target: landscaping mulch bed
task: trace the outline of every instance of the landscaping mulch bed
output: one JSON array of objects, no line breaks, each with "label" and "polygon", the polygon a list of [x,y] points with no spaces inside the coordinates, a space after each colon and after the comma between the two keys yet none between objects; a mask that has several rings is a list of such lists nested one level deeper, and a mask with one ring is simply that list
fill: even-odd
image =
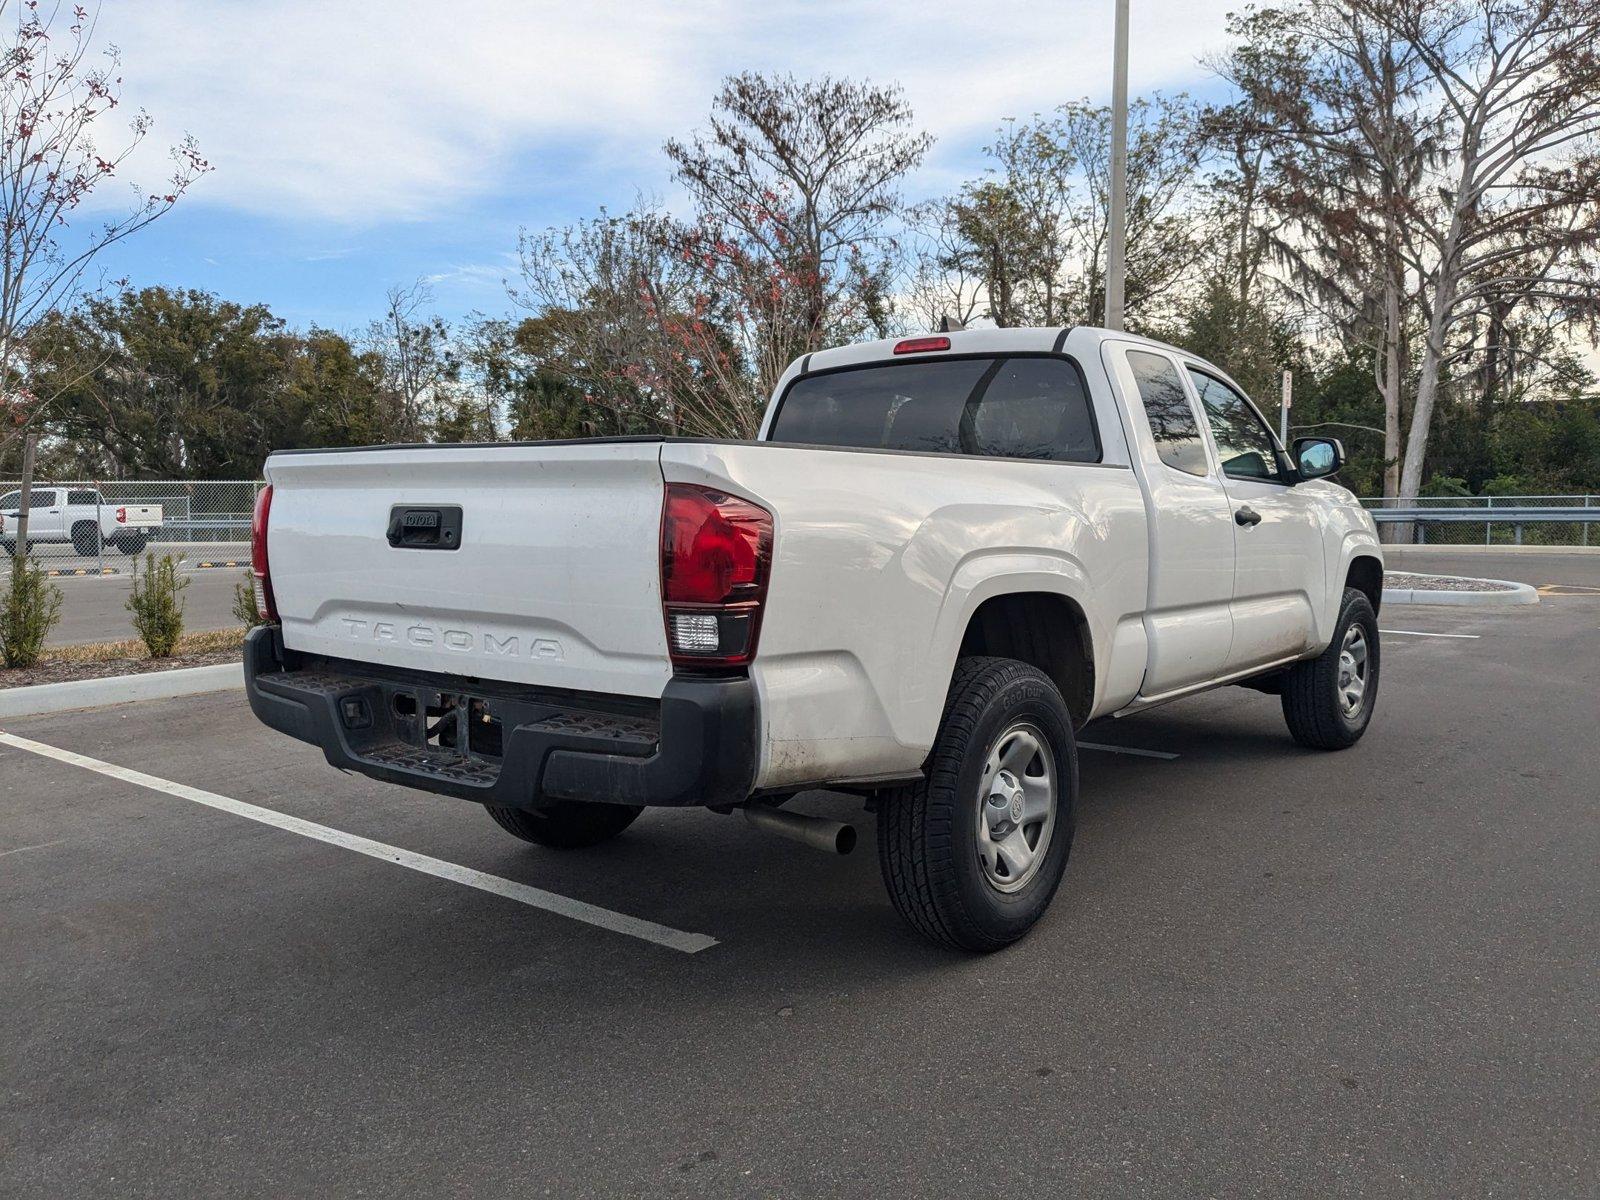
[{"label": "landscaping mulch bed", "polygon": [[0,668],[0,689],[91,679],[213,665],[239,661],[244,629],[187,635],[181,640],[174,655],[161,659],[149,658],[142,644],[135,641],[74,646],[47,650],[45,658],[34,666],[23,668]]},{"label": "landscaping mulch bed", "polygon": [[1500,581],[1468,578],[1453,578],[1397,572],[1385,572],[1384,587],[1398,590],[1480,592],[1504,592],[1517,590]]}]

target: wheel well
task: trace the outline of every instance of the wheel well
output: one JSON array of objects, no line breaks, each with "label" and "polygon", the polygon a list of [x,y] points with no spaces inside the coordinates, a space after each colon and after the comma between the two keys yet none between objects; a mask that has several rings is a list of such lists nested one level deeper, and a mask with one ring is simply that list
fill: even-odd
[{"label": "wheel well", "polygon": [[1360,556],[1351,561],[1344,586],[1362,591],[1368,597],[1375,613],[1380,608],[1383,584],[1383,568],[1378,559],[1368,556]]},{"label": "wheel well", "polygon": [[1085,723],[1092,708],[1095,684],[1091,637],[1083,610],[1071,599],[1050,593],[1014,593],[988,599],[973,613],[962,639],[959,656],[986,655],[1016,659],[1039,668],[1057,684],[1077,727]]}]

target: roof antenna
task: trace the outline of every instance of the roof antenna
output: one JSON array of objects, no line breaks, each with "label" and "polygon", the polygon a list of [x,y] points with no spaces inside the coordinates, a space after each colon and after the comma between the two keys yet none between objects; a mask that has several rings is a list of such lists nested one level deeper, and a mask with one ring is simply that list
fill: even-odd
[{"label": "roof antenna", "polygon": [[942,315],[935,332],[944,333],[962,331],[966,328],[963,322],[948,315]]}]

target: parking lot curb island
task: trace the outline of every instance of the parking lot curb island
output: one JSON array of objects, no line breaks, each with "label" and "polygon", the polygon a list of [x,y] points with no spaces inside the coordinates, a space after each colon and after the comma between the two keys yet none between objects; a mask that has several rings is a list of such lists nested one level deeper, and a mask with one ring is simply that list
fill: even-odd
[{"label": "parking lot curb island", "polygon": [[1538,590],[1528,584],[1511,581],[1442,575],[1423,575],[1417,572],[1404,572],[1425,578],[1446,581],[1457,580],[1498,585],[1495,591],[1470,591],[1466,590],[1383,588],[1382,599],[1385,604],[1406,604],[1450,606],[1521,605],[1539,604]]},{"label": "parking lot curb island", "polygon": [[61,712],[143,700],[160,699],[226,690],[243,686],[242,662],[20,687],[0,690],[0,718]]}]

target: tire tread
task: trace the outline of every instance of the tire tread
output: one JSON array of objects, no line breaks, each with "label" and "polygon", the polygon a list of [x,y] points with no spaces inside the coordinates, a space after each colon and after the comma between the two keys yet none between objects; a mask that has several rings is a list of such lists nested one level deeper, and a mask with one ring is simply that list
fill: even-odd
[{"label": "tire tread", "polygon": [[[981,936],[967,916],[950,851],[959,797],[959,773],[979,723],[997,693],[1020,678],[1049,681],[1035,669],[1014,659],[974,655],[958,660],[924,782],[891,793],[879,807],[878,846],[881,871],[893,905],[913,929],[934,942],[951,948],[982,951],[996,950],[1013,940]],[[1058,769],[1069,770],[1065,760]]]},{"label": "tire tread", "polygon": [[1376,701],[1381,672],[1374,669],[1371,680],[1373,694],[1368,703],[1366,718],[1359,730],[1352,731],[1335,705],[1335,689],[1339,654],[1345,632],[1352,621],[1365,619],[1373,634],[1373,663],[1378,663],[1375,616],[1367,595],[1355,588],[1345,588],[1333,639],[1319,657],[1295,664],[1286,674],[1281,694],[1281,703],[1286,723],[1295,741],[1311,749],[1333,750],[1347,748],[1359,740],[1370,720],[1372,707]]}]

